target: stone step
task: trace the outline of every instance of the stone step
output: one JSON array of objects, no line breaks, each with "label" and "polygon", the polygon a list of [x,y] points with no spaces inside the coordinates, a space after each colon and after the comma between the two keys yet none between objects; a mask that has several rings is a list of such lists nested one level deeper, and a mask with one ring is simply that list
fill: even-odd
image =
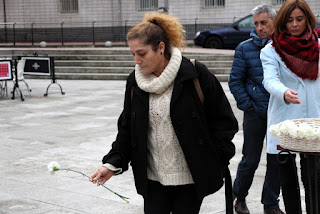
[{"label": "stone step", "polygon": [[132,55],[53,55],[55,61],[66,60],[102,60],[120,60],[129,61],[133,61],[133,59]]},{"label": "stone step", "polygon": [[[116,60],[133,61],[133,56],[131,55],[115,55],[109,54],[111,55],[49,55],[53,57],[55,61],[60,60]],[[208,61],[233,61],[233,56],[229,55],[196,55],[192,54],[194,55],[183,55],[190,59],[195,59],[201,62]]]},{"label": "stone step", "polygon": [[[36,52],[39,56],[49,55],[47,56],[60,55],[100,55],[113,54],[124,55],[128,55],[132,56],[128,48],[120,49],[95,48],[90,49],[84,48],[85,49],[77,48],[28,48],[8,49],[4,49],[0,48],[1,55],[34,55],[32,54]],[[186,56],[192,55],[196,55],[198,56],[205,55],[227,55],[229,54],[209,53],[200,53],[186,52],[186,51],[182,54]]]},{"label": "stone step", "polygon": [[[70,73],[56,73],[56,78],[58,82],[59,79],[68,80],[126,80],[129,74],[123,73],[124,74],[118,73]],[[227,82],[229,79],[229,74],[215,74],[215,75],[220,82]],[[26,74],[25,79],[50,79],[50,77],[42,76],[31,76],[27,75]]]},{"label": "stone step", "polygon": [[55,73],[86,73],[90,74],[99,73],[106,73],[104,74],[113,73],[128,74],[132,72],[134,70],[134,66],[132,67],[86,67],[82,66],[76,67],[72,67],[56,66],[55,69]]},{"label": "stone step", "polygon": [[56,76],[59,79],[79,80],[126,80],[129,74],[125,73],[85,73],[57,73]]},{"label": "stone step", "polygon": [[[90,74],[97,73],[107,73],[105,74],[112,73],[118,73],[122,74],[123,73],[127,74],[131,73],[134,69],[134,67],[85,67],[81,66],[77,67],[70,67],[56,66],[55,69],[55,73],[86,73]],[[228,67],[223,67],[219,68],[215,67],[208,67],[208,68],[212,73],[217,74],[229,74],[230,72],[230,68]]]},{"label": "stone step", "polygon": [[134,61],[118,61],[114,60],[106,61],[98,60],[100,61],[94,60],[55,60],[55,67],[98,67],[130,67],[134,68],[135,66],[135,65]]},{"label": "stone step", "polygon": [[[130,55],[55,55],[54,58],[55,64],[59,66],[62,64],[57,64],[58,61],[59,63],[63,60],[63,63],[67,63],[68,60],[71,64],[74,61],[89,61],[87,62],[93,61],[97,62],[102,61],[129,61],[134,62],[133,57]],[[233,57],[234,56],[228,56],[216,55],[218,56],[210,55],[203,55],[199,56],[195,55],[190,55],[192,56],[186,56],[191,59],[195,59],[200,62],[206,64],[204,65],[210,66],[209,62],[210,63],[222,62],[227,64],[232,65]],[[7,57],[12,58],[12,56],[6,55],[0,55],[0,59],[2,57]],[[17,54],[19,55],[14,55],[17,56],[26,56],[25,54],[21,54],[21,55]]]},{"label": "stone step", "polygon": [[199,62],[210,61],[233,61],[234,58],[233,55],[215,55],[212,54],[208,55],[183,55],[186,57],[190,59],[195,59],[199,61]]},{"label": "stone step", "polygon": [[[57,79],[69,79],[108,80],[125,80],[134,69],[135,63],[132,55],[127,47],[121,48],[41,48],[28,48],[6,49],[0,49],[0,56],[12,57],[15,56],[32,56],[35,51],[39,57],[46,56],[54,57],[55,65],[55,74]],[[228,53],[221,51],[217,51],[198,53],[184,51],[183,55],[191,59],[195,59],[206,65],[211,72],[215,74],[220,81],[228,81],[233,60],[233,56],[232,52]],[[43,76],[26,76],[26,78],[36,78],[47,79],[51,77]]]},{"label": "stone step", "polygon": [[208,67],[209,71],[210,71],[214,74],[217,75],[222,74],[230,76],[228,75],[230,75],[231,67],[230,68],[228,67],[224,67],[218,68]]},{"label": "stone step", "polygon": [[[133,60],[132,54],[126,49],[122,50],[112,49],[102,49],[102,50],[98,48],[94,49],[83,50],[79,49],[69,49],[71,48],[65,49],[61,48],[57,49],[39,49],[35,48],[29,49],[0,49],[0,56],[6,56],[10,57],[15,56],[33,56],[34,51],[40,56],[46,56],[59,57],[64,56],[72,59],[75,57],[84,57],[89,56],[98,57],[102,57],[102,59],[106,59],[103,57],[116,56],[114,57],[121,56],[129,57]],[[233,60],[233,55],[231,54],[207,53],[203,53],[183,52],[183,55],[189,58],[193,58],[201,60],[211,59],[213,58],[219,60],[224,59]]]},{"label": "stone step", "polygon": [[[57,81],[59,81],[59,79],[68,80],[126,80],[128,76],[128,74],[114,73],[55,73],[55,78],[56,76]],[[25,75],[25,79],[51,79],[51,77],[45,76]]]},{"label": "stone step", "polygon": [[[134,67],[135,65],[134,61],[130,61],[120,60],[122,61],[110,60],[107,61],[103,60],[55,60],[55,66],[60,66],[71,67],[75,66],[92,67]],[[202,63],[206,65],[208,67],[231,67],[232,65],[232,61],[202,61]]]},{"label": "stone step", "polygon": [[22,48],[18,49],[11,49],[13,50],[5,49],[6,50],[1,49],[1,55],[27,55],[32,56],[35,51],[39,56],[49,55],[47,56],[62,55],[103,55],[110,54],[127,55],[131,55],[129,51],[124,49],[125,50],[117,49],[101,49],[97,48],[93,49],[66,48],[67,49],[61,48],[57,48],[59,49],[53,48],[47,48],[43,49],[35,48],[31,48],[25,49]]},{"label": "stone step", "polygon": [[229,80],[229,74],[215,74],[215,75],[217,78],[219,82],[228,82]]}]

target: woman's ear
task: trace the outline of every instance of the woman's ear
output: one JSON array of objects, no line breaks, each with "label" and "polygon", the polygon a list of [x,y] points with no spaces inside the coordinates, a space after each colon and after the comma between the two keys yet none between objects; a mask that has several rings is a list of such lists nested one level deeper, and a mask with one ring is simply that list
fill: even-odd
[{"label": "woman's ear", "polygon": [[163,54],[165,51],[165,43],[164,42],[160,42],[159,45],[160,54]]}]

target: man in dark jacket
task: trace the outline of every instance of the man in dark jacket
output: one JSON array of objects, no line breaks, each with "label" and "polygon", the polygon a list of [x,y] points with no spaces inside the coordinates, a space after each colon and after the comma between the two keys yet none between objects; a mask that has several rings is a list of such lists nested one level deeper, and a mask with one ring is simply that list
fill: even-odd
[{"label": "man in dark jacket", "polygon": [[[255,27],[251,33],[251,38],[239,44],[235,51],[233,64],[230,76],[229,87],[236,100],[238,108],[244,111],[243,126],[243,130],[244,142],[242,150],[243,156],[239,164],[236,177],[233,188],[233,193],[236,200],[235,207],[236,214],[250,214],[245,199],[252,184],[254,174],[259,164],[265,136],[267,128],[267,110],[269,99],[269,94],[262,85],[263,75],[263,70],[260,58],[260,51],[269,41],[269,37],[272,31],[272,20],[276,15],[276,11],[268,5],[260,5],[252,10]],[[283,213],[279,208],[280,179],[278,171],[278,166],[276,160],[276,155],[267,154],[267,169],[263,188],[261,201],[264,206],[264,213],[269,214]]]}]

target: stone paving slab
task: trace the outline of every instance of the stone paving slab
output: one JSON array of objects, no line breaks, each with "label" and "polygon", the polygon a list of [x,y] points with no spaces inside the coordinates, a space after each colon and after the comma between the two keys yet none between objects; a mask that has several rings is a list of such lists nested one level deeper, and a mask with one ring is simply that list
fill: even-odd
[{"label": "stone paving slab", "polygon": [[[125,81],[58,80],[66,94],[62,96],[57,85],[51,85],[47,98],[43,95],[51,80],[27,79],[29,86],[32,90],[31,98],[25,90],[24,84],[19,84],[26,96],[25,101],[21,101],[18,96],[13,100],[9,97],[0,97],[0,107],[1,111],[0,122],[1,137],[0,146],[0,214],[56,214],[106,213],[111,214],[143,214],[143,198],[136,193],[131,168],[122,175],[113,177],[107,182],[107,186],[118,193],[130,198],[129,205],[104,188],[93,185],[85,177],[73,172],[60,171],[51,176],[47,171],[48,162],[57,161],[64,168],[69,168],[80,171],[90,176],[101,164],[101,159],[110,148],[116,134],[116,125],[118,117],[122,109]],[[264,153],[262,158],[247,200],[250,211],[254,214],[263,214],[263,207],[260,202],[261,192],[264,178],[266,162]],[[224,187],[216,193],[205,198],[200,213],[205,214],[225,214]],[[230,168],[234,180],[237,166],[241,158],[242,136],[242,129],[236,135],[234,140],[237,150],[236,155],[231,161]],[[221,83],[239,121],[240,129],[242,122],[242,112],[237,109],[233,98],[226,83]],[[8,82],[8,91],[12,90],[12,82]],[[283,210],[282,197],[279,202]]]}]

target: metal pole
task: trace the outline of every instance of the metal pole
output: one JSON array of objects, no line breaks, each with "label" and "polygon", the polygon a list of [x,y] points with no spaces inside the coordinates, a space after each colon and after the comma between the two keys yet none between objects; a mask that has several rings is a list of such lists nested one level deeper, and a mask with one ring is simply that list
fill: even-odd
[{"label": "metal pole", "polygon": [[16,41],[15,28],[16,23],[14,23],[13,26],[13,45],[15,46]]},{"label": "metal pole", "polygon": [[[118,27],[121,27],[121,31],[123,34],[122,21],[122,4],[121,0],[118,0],[118,25],[121,25]],[[120,33],[119,37],[121,38],[117,38],[121,41],[122,41],[122,36]]]},{"label": "metal pole", "polygon": [[122,22],[122,5],[121,0],[118,0],[118,20],[121,25]]},{"label": "metal pole", "polygon": [[125,43],[127,47],[126,33],[127,35],[127,24],[128,20],[126,20],[125,23]]},{"label": "metal pole", "polygon": [[195,35],[197,32],[197,24],[198,16],[195,20]]},{"label": "metal pole", "polygon": [[95,46],[95,32],[94,29],[95,31],[94,25],[95,21],[93,21],[92,24],[92,36],[93,46]]},{"label": "metal pole", "polygon": [[[4,23],[8,22],[7,21],[6,10],[6,4],[5,0],[3,0],[3,4],[4,18]],[[5,41],[7,44],[8,40],[7,29],[7,24],[4,25],[5,29],[4,28],[5,32]]]},{"label": "metal pole", "polygon": [[34,23],[31,24],[31,28],[32,42],[32,47],[34,44],[34,32],[33,27]]},{"label": "metal pole", "polygon": [[64,22],[62,22],[61,25],[61,39],[62,47],[64,44],[64,39],[63,30],[63,26]]}]

